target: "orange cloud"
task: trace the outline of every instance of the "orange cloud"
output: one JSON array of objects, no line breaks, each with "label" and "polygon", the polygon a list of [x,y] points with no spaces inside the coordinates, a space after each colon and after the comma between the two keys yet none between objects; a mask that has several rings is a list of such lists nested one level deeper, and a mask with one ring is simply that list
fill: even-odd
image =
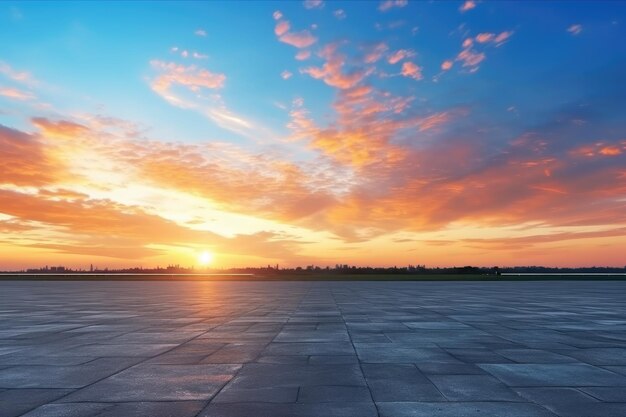
[{"label": "orange cloud", "polygon": [[619,155],[623,152],[622,151],[619,147],[613,146],[606,146],[608,147],[604,147],[599,150],[599,153],[606,156],[615,156]]},{"label": "orange cloud", "polygon": [[304,30],[297,32],[290,32],[291,27],[288,21],[282,20],[283,16],[279,11],[275,11],[273,16],[277,23],[274,31],[280,41],[300,49],[308,47],[317,42],[317,38],[311,34],[308,30]]},{"label": "orange cloud", "polygon": [[276,24],[275,29],[274,31],[277,36],[281,36],[288,32],[290,28],[290,26],[289,22],[282,20]]},{"label": "orange cloud", "polygon": [[314,44],[317,40],[308,30],[303,30],[299,32],[287,32],[278,38],[282,42],[293,46],[297,48],[305,48],[310,46]]},{"label": "orange cloud", "polygon": [[166,95],[172,85],[181,85],[196,93],[200,88],[217,89],[222,88],[226,79],[225,74],[213,73],[205,69],[199,68],[195,65],[187,66],[180,65],[172,62],[166,62],[155,60],[151,61],[152,67],[161,72],[151,83],[152,89],[161,95]]},{"label": "orange cloud", "polygon": [[477,67],[486,57],[484,53],[480,52],[473,51],[473,50],[469,48],[461,51],[457,56],[456,60],[462,62],[463,67]]},{"label": "orange cloud", "polygon": [[388,50],[388,46],[383,42],[381,42],[374,45],[365,56],[364,62],[369,64],[374,63],[380,60],[385,52]]},{"label": "orange cloud", "polygon": [[79,136],[86,134],[89,130],[86,126],[72,122],[63,120],[56,122],[51,121],[45,118],[37,117],[32,119],[33,124],[41,130],[45,135],[55,137],[65,137],[69,138]]},{"label": "orange cloud", "polygon": [[298,60],[304,60],[308,59],[311,55],[311,52],[308,50],[301,50],[295,55],[295,59]]},{"label": "orange cloud", "polygon": [[449,60],[445,60],[441,65],[441,69],[444,71],[447,71],[451,69],[453,65],[453,61]]},{"label": "orange cloud", "polygon": [[[2,156],[2,164],[0,164],[0,184],[10,184],[18,186],[30,186],[37,187],[54,182],[59,170],[45,151],[45,146],[39,137],[31,135],[0,125],[0,153]],[[0,206],[0,213],[4,211]]]},{"label": "orange cloud", "polygon": [[328,85],[342,89],[347,89],[356,85],[364,79],[368,72],[362,70],[353,72],[349,74],[345,74],[341,71],[346,61],[345,56],[339,53],[337,43],[325,46],[320,53],[320,56],[326,60],[322,67],[310,67],[301,69],[301,72],[307,74],[316,79],[321,79]]},{"label": "orange cloud", "polygon": [[502,32],[495,37],[494,42],[496,46],[500,46],[502,44],[512,36],[514,32],[512,31],[504,31],[506,32]]},{"label": "orange cloud", "polygon": [[412,78],[416,80],[421,80],[423,77],[421,72],[422,68],[419,66],[411,62],[404,62],[401,69],[401,73],[403,76]]},{"label": "orange cloud", "polygon": [[415,55],[415,52],[410,50],[400,49],[389,56],[387,60],[389,64],[395,64],[399,62],[404,59],[412,57]]},{"label": "orange cloud", "polygon": [[476,2],[473,0],[467,0],[460,6],[459,10],[462,14],[463,13],[472,9],[476,7]]},{"label": "orange cloud", "polygon": [[491,33],[480,33],[475,38],[478,43],[485,43],[490,42],[495,39],[495,34]]}]

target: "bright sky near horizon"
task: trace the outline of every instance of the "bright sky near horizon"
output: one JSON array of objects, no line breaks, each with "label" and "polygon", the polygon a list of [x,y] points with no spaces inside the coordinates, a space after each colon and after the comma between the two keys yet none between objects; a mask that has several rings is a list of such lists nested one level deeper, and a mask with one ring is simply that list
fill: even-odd
[{"label": "bright sky near horizon", "polygon": [[625,2],[358,1],[338,2],[308,0],[303,2],[1,2],[0,7],[0,270],[61,264],[69,267],[193,265],[210,255],[216,267],[279,265],[470,265],[623,266],[626,262],[626,8]]}]

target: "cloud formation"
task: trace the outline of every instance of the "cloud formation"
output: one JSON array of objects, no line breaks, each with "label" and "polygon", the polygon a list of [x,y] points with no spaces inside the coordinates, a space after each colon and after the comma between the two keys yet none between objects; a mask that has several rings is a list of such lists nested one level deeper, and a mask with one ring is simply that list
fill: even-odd
[{"label": "cloud formation", "polygon": [[476,6],[476,2],[473,0],[467,0],[460,6],[459,10],[462,14],[463,13],[470,10],[475,8]]},{"label": "cloud formation", "polygon": [[408,5],[408,0],[385,0],[380,3],[378,7],[378,11],[384,12],[388,11],[393,8],[402,8]]},{"label": "cloud formation", "polygon": [[423,78],[422,73],[422,68],[414,63],[412,62],[404,62],[401,69],[401,73],[403,76],[412,78],[416,80],[420,80]]},{"label": "cloud formation", "polygon": [[303,30],[295,32],[290,31],[291,27],[290,23],[286,20],[282,20],[283,16],[281,12],[275,11],[273,16],[275,20],[277,20],[274,31],[280,41],[300,49],[308,47],[317,42],[317,38],[311,34],[309,30]]},{"label": "cloud formation", "polygon": [[583,28],[581,24],[572,24],[567,28],[567,32],[574,36],[578,35],[582,32]]},{"label": "cloud formation", "polygon": [[303,6],[307,9],[320,9],[324,7],[324,1],[322,0],[304,0],[303,2]]}]

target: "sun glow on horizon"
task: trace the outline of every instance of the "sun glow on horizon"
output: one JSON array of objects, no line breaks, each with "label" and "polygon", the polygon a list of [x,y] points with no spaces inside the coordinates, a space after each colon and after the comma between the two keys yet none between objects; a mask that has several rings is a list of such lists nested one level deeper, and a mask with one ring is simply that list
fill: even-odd
[{"label": "sun glow on horizon", "polygon": [[211,252],[207,251],[202,251],[198,256],[198,263],[203,266],[208,266],[213,262],[214,256]]}]

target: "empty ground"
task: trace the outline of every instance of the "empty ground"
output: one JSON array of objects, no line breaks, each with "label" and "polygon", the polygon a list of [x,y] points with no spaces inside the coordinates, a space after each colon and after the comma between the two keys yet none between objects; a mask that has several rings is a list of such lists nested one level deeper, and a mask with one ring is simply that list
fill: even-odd
[{"label": "empty ground", "polygon": [[207,417],[391,416],[396,417],[530,416],[605,417],[626,416],[626,282],[170,282],[30,282],[0,281],[0,416]]}]

